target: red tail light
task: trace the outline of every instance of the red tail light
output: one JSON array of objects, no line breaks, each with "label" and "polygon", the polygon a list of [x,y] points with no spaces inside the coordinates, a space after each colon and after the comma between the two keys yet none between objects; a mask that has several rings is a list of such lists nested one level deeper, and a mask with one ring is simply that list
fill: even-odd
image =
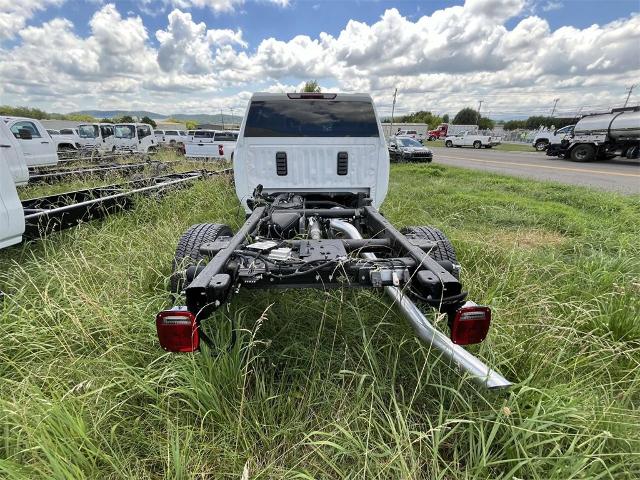
[{"label": "red tail light", "polygon": [[176,307],[176,309],[162,311],[157,315],[156,320],[157,333],[160,344],[166,350],[172,352],[191,352],[199,350],[199,334],[195,316],[190,312],[185,309],[177,309],[181,307]]},{"label": "red tail light", "polygon": [[489,307],[476,305],[464,306],[457,310],[455,317],[451,326],[451,338],[454,344],[465,345],[480,343],[486,338],[489,330],[491,319],[491,311]]},{"label": "red tail light", "polygon": [[218,145],[219,153],[220,156],[224,156],[224,149],[223,145]]}]

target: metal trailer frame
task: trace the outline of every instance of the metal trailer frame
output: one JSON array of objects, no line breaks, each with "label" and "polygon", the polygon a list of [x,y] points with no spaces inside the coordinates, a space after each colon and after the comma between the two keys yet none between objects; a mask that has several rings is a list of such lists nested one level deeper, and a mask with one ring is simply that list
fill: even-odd
[{"label": "metal trailer frame", "polygon": [[[102,177],[113,173],[128,174],[142,171],[147,166],[152,166],[155,164],[148,162],[143,163],[121,164],[105,164],[84,168],[66,169],[66,168],[30,173],[29,183],[53,183],[66,180],[75,177],[83,177],[87,176]],[[161,161],[155,165],[163,164]]]},{"label": "metal trailer frame", "polygon": [[[200,337],[207,343],[211,343],[199,324],[221,306],[230,302],[233,295],[241,289],[304,288],[383,288],[401,310],[420,337],[439,350],[456,365],[469,373],[473,380],[487,388],[509,387],[511,383],[435,328],[415,304],[413,300],[447,315],[450,323],[461,308],[476,305],[466,301],[467,294],[454,274],[459,266],[434,260],[429,254],[437,242],[402,234],[362,195],[354,196],[342,204],[324,199],[302,198],[291,193],[263,197],[259,194],[247,203],[254,209],[235,235],[218,237],[214,241],[199,244],[199,254],[210,259],[207,263],[180,265],[177,257],[173,268],[178,287],[184,294],[187,306],[176,306],[171,311],[193,316]],[[290,235],[276,226],[285,223],[293,224],[297,234]],[[294,251],[299,257],[272,258],[270,252],[276,253]],[[290,200],[281,201],[283,195]]]},{"label": "metal trailer frame", "polygon": [[72,227],[84,222],[101,218],[111,214],[130,209],[134,206],[136,196],[144,195],[160,195],[169,190],[184,187],[198,179],[216,175],[229,174],[231,170],[227,169],[213,172],[207,171],[193,171],[163,175],[142,179],[41,197],[22,201],[25,221],[25,236],[29,238],[37,238],[48,233]]}]

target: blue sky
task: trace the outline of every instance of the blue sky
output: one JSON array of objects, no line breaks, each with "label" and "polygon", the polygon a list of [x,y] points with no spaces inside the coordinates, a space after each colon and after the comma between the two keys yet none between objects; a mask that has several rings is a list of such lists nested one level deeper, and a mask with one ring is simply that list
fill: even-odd
[{"label": "blue sky", "polygon": [[437,1],[205,0],[119,1],[79,0],[24,0],[0,6],[0,103],[25,104],[56,111],[87,109],[144,108],[165,113],[227,109],[243,110],[252,90],[284,91],[298,88],[303,81],[316,78],[324,88],[342,91],[365,91],[371,93],[383,113],[390,108],[391,92],[398,87],[398,108],[401,112],[421,109],[448,112],[483,99],[488,112],[497,117],[516,117],[531,113],[543,113],[555,98],[561,98],[557,109],[568,114],[577,108],[594,109],[616,106],[630,84],[640,77],[640,9],[638,0],[472,0],[453,2]]}]

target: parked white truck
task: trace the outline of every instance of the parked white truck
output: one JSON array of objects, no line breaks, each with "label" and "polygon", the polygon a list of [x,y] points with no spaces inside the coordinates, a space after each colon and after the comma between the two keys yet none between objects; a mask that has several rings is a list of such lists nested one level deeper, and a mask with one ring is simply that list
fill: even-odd
[{"label": "parked white truck", "polygon": [[55,143],[44,127],[38,120],[34,119],[18,117],[1,117],[3,121],[19,144],[23,152],[26,165],[30,167],[47,166],[56,165],[58,161],[57,153]]},{"label": "parked white truck", "polygon": [[185,144],[185,156],[188,158],[223,158],[229,160],[233,160],[236,143],[238,136],[238,132],[230,131],[202,130],[196,130],[193,137],[193,141]]},{"label": "parked white truck", "polygon": [[157,151],[158,144],[149,124],[135,123],[115,124],[115,150],[122,153],[140,153],[147,154]]},{"label": "parked white truck", "polygon": [[25,161],[24,154],[20,143],[14,136],[8,126],[4,122],[0,121],[0,154],[2,154],[2,163],[6,164],[9,172],[16,186],[27,184],[29,177],[29,171]]},{"label": "parked white truck", "polygon": [[101,154],[114,152],[115,148],[114,125],[107,123],[92,123],[90,124],[81,124],[78,128],[79,142],[83,151]]},{"label": "parked white truck", "polygon": [[485,135],[475,134],[465,131],[453,136],[447,136],[445,139],[445,147],[472,147],[476,149],[485,148],[491,148],[500,144],[501,142],[501,137]]}]

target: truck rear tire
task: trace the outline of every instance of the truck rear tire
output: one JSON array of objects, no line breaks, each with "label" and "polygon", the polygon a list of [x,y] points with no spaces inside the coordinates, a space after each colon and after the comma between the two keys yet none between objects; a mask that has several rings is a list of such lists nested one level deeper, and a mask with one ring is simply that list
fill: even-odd
[{"label": "truck rear tire", "polygon": [[571,151],[570,157],[572,161],[579,162],[590,162],[594,160],[596,156],[596,151],[594,146],[590,144],[577,144]]},{"label": "truck rear tire", "polygon": [[474,141],[473,146],[475,149],[479,149],[483,146],[482,145],[481,141],[477,140],[478,141]]},{"label": "truck rear tire", "polygon": [[450,140],[449,140],[445,142],[445,147],[451,148],[453,145],[452,141]]},{"label": "truck rear tire", "polygon": [[409,226],[402,229],[401,233],[409,238],[414,238],[436,242],[436,246],[428,252],[429,256],[444,266],[454,277],[459,278],[459,266],[454,247],[450,241],[442,231],[434,227],[426,226]]},{"label": "truck rear tire", "polygon": [[207,258],[202,255],[199,250],[200,246],[205,243],[212,242],[222,236],[233,236],[233,233],[227,225],[221,224],[195,224],[188,229],[181,237],[177,246],[172,264],[172,274],[170,278],[170,291],[173,293],[178,293],[186,287],[189,282],[185,273],[189,267],[195,267],[207,264]]},{"label": "truck rear tire", "polygon": [[548,140],[543,140],[545,139],[541,140],[538,140],[534,145],[534,149],[535,147],[536,151],[544,151],[548,148],[549,144]]}]

